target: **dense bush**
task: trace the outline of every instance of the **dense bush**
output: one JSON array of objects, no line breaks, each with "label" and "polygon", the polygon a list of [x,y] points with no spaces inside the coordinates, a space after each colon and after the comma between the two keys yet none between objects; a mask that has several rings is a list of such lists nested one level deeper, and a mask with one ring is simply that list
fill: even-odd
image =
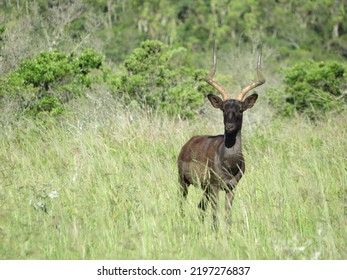
[{"label": "dense bush", "polygon": [[207,92],[208,85],[201,79],[208,73],[190,68],[185,48],[171,48],[159,41],[144,41],[139,48],[135,49],[132,53],[124,62],[124,67],[119,75],[110,74],[110,70],[103,67],[103,57],[95,53],[94,49],[87,49],[78,56],[74,53],[65,53],[57,51],[39,53],[35,58],[22,61],[17,69],[11,72],[1,80],[0,89],[3,97],[9,98],[16,103],[15,108],[19,111],[25,111],[34,116],[46,111],[51,114],[59,114],[63,112],[63,104],[74,98],[81,97],[87,88],[93,83],[108,82],[116,97],[129,106],[130,102],[138,108],[143,108],[147,107],[156,112],[163,112],[172,116],[179,116],[185,118],[194,116],[198,108],[202,105],[204,96],[202,92]]},{"label": "dense bush", "polygon": [[93,82],[100,78],[96,75],[92,76],[88,75],[93,71],[101,68],[103,61],[103,57],[95,52],[93,49],[87,49],[78,56],[74,53],[67,54],[56,51],[39,53],[35,58],[22,61],[17,69],[7,75],[1,82],[0,87],[3,96],[11,98],[17,102],[19,110],[27,110],[31,115],[36,115],[42,112],[49,112],[55,114],[60,114],[63,110],[62,104],[73,98],[80,96],[85,88],[90,86]]},{"label": "dense bush", "polygon": [[344,108],[347,100],[346,87],[345,67],[341,64],[332,61],[324,62],[316,62],[309,60],[297,64],[285,71],[285,74],[283,86],[277,89],[273,90],[271,102],[281,115],[286,116],[291,116],[296,112],[303,114],[311,118],[315,118],[320,114],[330,110],[339,110]]},{"label": "dense bush", "polygon": [[171,48],[159,41],[153,40],[147,40],[142,43],[140,47],[134,50],[128,58],[124,61],[125,73],[117,77],[112,83],[116,94],[122,95],[127,103],[136,101],[139,106],[147,106],[158,112],[164,112],[170,115],[185,117],[189,117],[193,116],[195,111],[202,105],[204,96],[203,92],[206,86],[201,77],[207,75],[203,71],[193,70],[189,66],[189,62],[186,55],[186,49],[182,48]]}]

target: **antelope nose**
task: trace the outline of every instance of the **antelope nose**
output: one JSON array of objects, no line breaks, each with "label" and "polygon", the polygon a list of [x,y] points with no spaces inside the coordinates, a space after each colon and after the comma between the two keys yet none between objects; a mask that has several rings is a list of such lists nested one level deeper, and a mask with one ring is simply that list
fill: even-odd
[{"label": "antelope nose", "polygon": [[226,131],[230,131],[234,130],[235,126],[233,123],[226,123],[225,125],[225,129]]}]

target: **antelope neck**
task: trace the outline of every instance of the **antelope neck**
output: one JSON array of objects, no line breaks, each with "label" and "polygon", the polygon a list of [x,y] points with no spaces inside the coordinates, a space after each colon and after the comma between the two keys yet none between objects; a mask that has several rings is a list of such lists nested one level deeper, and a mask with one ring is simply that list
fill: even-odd
[{"label": "antelope neck", "polygon": [[220,146],[218,154],[219,154],[219,159],[222,165],[223,169],[228,170],[237,166],[240,162],[242,156],[241,143],[241,130],[239,130],[233,133],[225,133],[224,136],[224,141],[222,145]]},{"label": "antelope neck", "polygon": [[237,130],[236,132],[227,133],[226,131],[224,134],[224,143],[223,147],[227,149],[238,150],[238,149],[241,150],[241,130]]}]

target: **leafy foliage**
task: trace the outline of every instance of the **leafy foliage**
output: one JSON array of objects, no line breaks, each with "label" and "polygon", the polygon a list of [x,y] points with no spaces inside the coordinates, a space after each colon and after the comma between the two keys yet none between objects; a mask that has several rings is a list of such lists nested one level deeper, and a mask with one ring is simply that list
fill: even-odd
[{"label": "leafy foliage", "polygon": [[[189,48],[193,48],[197,53],[208,49],[214,36],[221,45],[233,43],[237,44],[250,42],[257,43],[261,40],[271,47],[282,50],[277,54],[277,59],[285,59],[294,54],[297,59],[308,57],[322,59],[332,54],[331,50],[346,57],[347,52],[346,39],[338,40],[347,34],[347,2],[340,0],[299,1],[231,0],[196,0],[193,5],[187,0],[170,1],[164,0],[140,1],[118,1],[111,4],[104,1],[87,1],[95,12],[109,18],[100,35],[106,43],[106,54],[115,61],[123,61],[125,52],[132,49],[145,39],[158,39],[170,45],[179,45]],[[115,44],[120,51],[114,51]]]},{"label": "leafy foliage", "polygon": [[61,82],[63,78],[67,76],[72,73],[72,64],[69,64],[69,58],[64,54],[56,51],[54,52],[47,52],[39,53],[36,58],[24,61],[20,65],[18,69],[10,74],[8,78],[9,83],[14,86],[21,86],[25,87],[30,85],[36,88],[40,88],[48,91],[52,84]]},{"label": "leafy foliage", "polygon": [[347,100],[347,96],[343,89],[346,83],[345,68],[342,64],[330,61],[326,62],[316,62],[309,60],[297,64],[285,71],[284,86],[279,89],[274,90],[274,97],[271,99],[273,104],[281,115],[290,116],[296,112],[304,114],[311,118],[316,118],[321,113],[333,109],[338,110],[344,107]]},{"label": "leafy foliage", "polygon": [[[211,89],[200,79],[207,74],[197,69],[207,69],[205,59],[210,51],[214,37],[218,44],[219,56],[223,58],[223,51],[232,49],[233,55],[262,41],[267,49],[265,59],[271,62],[270,72],[277,73],[282,64],[291,64],[304,59],[324,60],[339,59],[343,65],[347,56],[347,2],[340,0],[297,1],[233,0],[196,0],[193,5],[187,0],[170,1],[164,0],[142,1],[93,1],[89,0],[73,1],[18,1],[17,6],[10,1],[0,2],[0,16],[4,19],[0,24],[0,59],[3,63],[0,69],[0,98],[14,98],[18,105],[11,108],[28,111],[36,116],[39,112],[61,113],[65,102],[84,94],[85,90],[93,84],[107,82],[99,87],[107,90],[109,85],[117,98],[124,98],[125,102],[148,107],[174,116],[191,117],[202,103],[204,93]],[[343,82],[337,86],[340,92],[336,91],[334,83],[323,75],[313,71],[314,80],[294,84],[286,80],[282,89],[286,91],[285,95],[278,94],[273,102],[282,114],[290,116],[295,110],[309,115],[340,107],[345,99],[342,92]],[[92,49],[87,49],[79,55],[72,51],[81,51],[90,46],[97,46],[107,58],[119,71],[116,76],[103,67],[103,58]],[[232,69],[244,68],[244,61]],[[267,86],[279,78],[275,77],[272,81],[268,78]],[[300,94],[312,99],[304,101]],[[267,77],[273,76],[268,72]]]},{"label": "leafy foliage", "polygon": [[125,98],[126,102],[131,102],[135,101],[142,106],[148,106],[156,111],[168,113],[170,115],[178,115],[182,117],[193,117],[194,111],[202,105],[204,96],[201,91],[203,88],[201,76],[201,72],[192,70],[189,66],[189,62],[186,56],[186,49],[182,48],[170,48],[165,44],[156,40],[148,40],[143,42],[139,48],[135,49],[129,57],[124,61],[125,73],[121,75],[113,82],[114,90],[117,94],[122,94]]},{"label": "leafy foliage", "polygon": [[93,49],[87,49],[78,57],[73,53],[67,54],[56,51],[39,53],[36,58],[23,61],[20,65],[18,69],[9,74],[8,80],[11,85],[18,86],[26,86],[31,85],[37,88],[48,90],[53,86],[69,83],[76,81],[88,86],[92,82],[85,77],[94,69],[100,69],[103,59],[101,55],[96,54]]},{"label": "leafy foliage", "polygon": [[103,57],[95,52],[93,49],[87,49],[78,56],[73,53],[67,54],[56,51],[39,53],[35,58],[22,61],[17,69],[4,78],[1,88],[8,95],[13,95],[16,99],[21,101],[19,106],[23,109],[27,109],[31,114],[36,115],[42,112],[50,112],[54,114],[58,114],[63,112],[62,104],[67,101],[80,95],[85,87],[89,87],[95,81],[99,78],[88,75],[95,70],[101,69],[103,61]]}]

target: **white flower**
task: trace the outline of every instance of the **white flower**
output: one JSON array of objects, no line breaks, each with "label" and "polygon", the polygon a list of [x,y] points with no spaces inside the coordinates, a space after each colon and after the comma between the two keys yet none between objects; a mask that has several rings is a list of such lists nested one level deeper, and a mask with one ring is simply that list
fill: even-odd
[{"label": "white flower", "polygon": [[48,194],[48,196],[50,199],[54,199],[58,197],[59,196],[57,191],[55,190],[53,191]]}]

